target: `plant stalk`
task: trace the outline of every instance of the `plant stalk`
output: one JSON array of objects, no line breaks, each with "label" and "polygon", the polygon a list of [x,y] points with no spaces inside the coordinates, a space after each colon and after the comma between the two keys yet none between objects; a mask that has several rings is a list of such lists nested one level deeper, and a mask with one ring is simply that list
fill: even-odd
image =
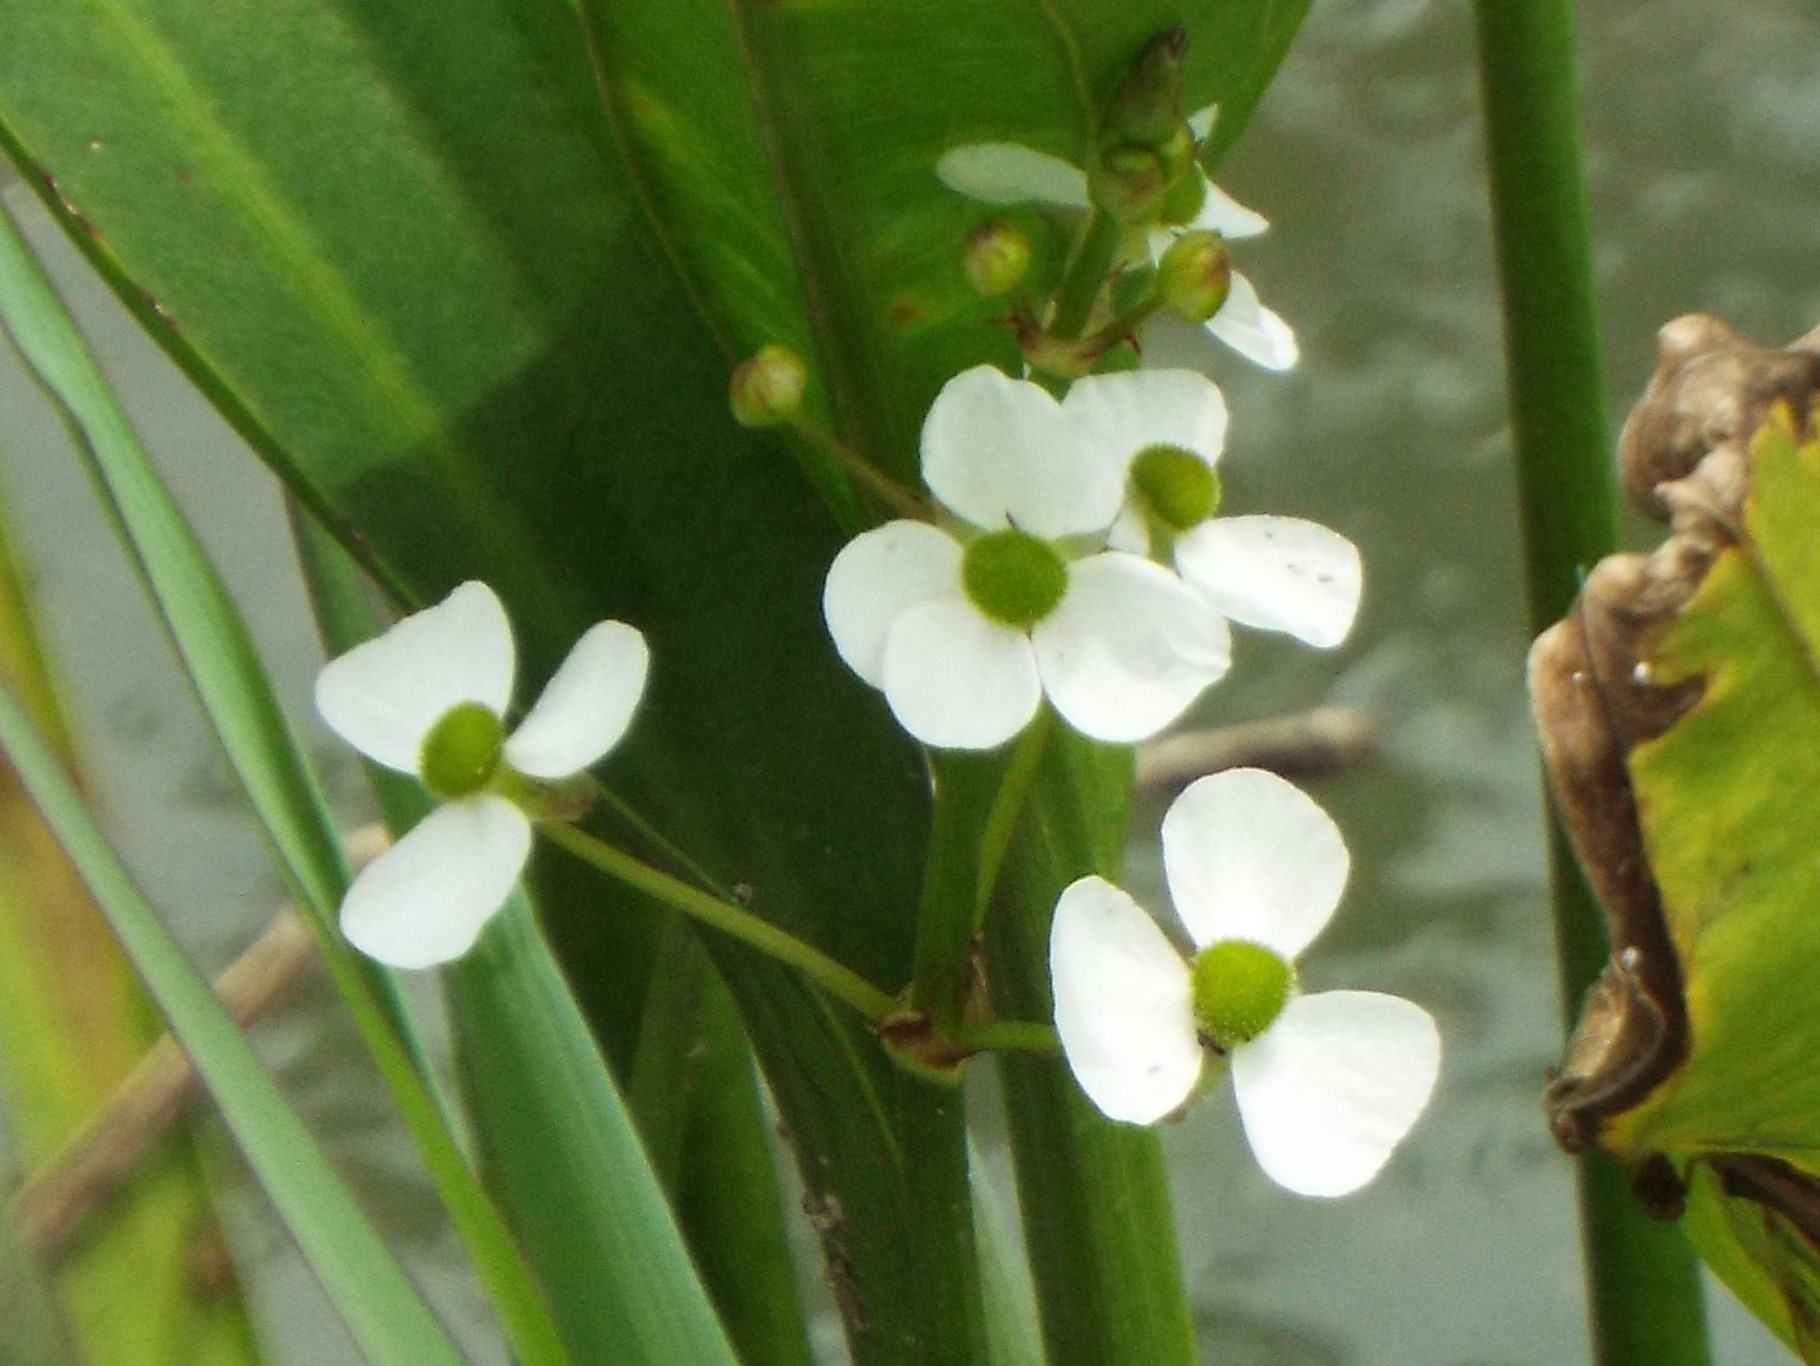
[{"label": "plant stalk", "polygon": [[[1617,546],[1617,523],[1581,162],[1571,0],[1476,0],[1481,78],[1498,265],[1503,302],[1510,410],[1516,450],[1531,630],[1540,631],[1569,609],[1584,570]],[[1705,1366],[1709,1359],[1697,1262],[1679,1229],[1650,1220],[1611,1164],[1589,1155],[1579,1170],[1580,1208],[1597,1360],[1612,1366],[1644,1360],[1664,1366]],[[1609,954],[1598,911],[1557,825],[1551,822],[1551,881],[1561,993],[1571,1012]]]}]

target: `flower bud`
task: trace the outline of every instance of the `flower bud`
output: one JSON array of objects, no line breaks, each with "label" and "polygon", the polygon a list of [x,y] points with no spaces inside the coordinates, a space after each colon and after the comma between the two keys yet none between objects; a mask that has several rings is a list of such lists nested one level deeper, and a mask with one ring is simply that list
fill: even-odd
[{"label": "flower bud", "polygon": [[1198,231],[1183,234],[1165,251],[1158,265],[1156,285],[1158,295],[1168,307],[1190,321],[1204,322],[1213,316],[1225,302],[1230,292],[1231,272],[1228,248],[1223,238],[1215,232]]},{"label": "flower bud", "polygon": [[1182,65],[1187,43],[1186,32],[1178,26],[1154,37],[1134,62],[1106,110],[1096,137],[1096,154],[1089,169],[1089,192],[1096,206],[1126,222],[1155,221],[1163,212],[1167,199],[1185,177],[1194,176],[1196,145],[1182,114]]},{"label": "flower bud", "polygon": [[968,235],[963,251],[963,265],[971,285],[982,297],[993,298],[1007,294],[1021,283],[1031,265],[1032,245],[1027,234],[1016,225],[998,220],[990,220],[981,224]]},{"label": "flower bud", "polygon": [[801,358],[781,345],[767,344],[741,364],[735,371],[730,382],[730,403],[735,420],[748,427],[767,427],[789,422],[800,409],[807,378],[807,369]]},{"label": "flower bud", "polygon": [[1103,147],[1123,143],[1159,147],[1173,140],[1178,130],[1186,131],[1182,111],[1182,75],[1188,40],[1186,30],[1178,25],[1153,37],[1136,58],[1107,108],[1101,124],[1100,140]]}]

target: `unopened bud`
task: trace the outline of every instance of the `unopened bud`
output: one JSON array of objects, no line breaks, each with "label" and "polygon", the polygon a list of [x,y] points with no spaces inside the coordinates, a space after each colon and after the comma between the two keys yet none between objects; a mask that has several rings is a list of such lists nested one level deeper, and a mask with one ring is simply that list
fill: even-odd
[{"label": "unopened bud", "polygon": [[1164,253],[1158,265],[1156,285],[1158,295],[1171,310],[1194,322],[1204,322],[1216,314],[1230,293],[1231,271],[1227,245],[1219,234],[1208,231],[1196,231],[1180,235]]},{"label": "unopened bud", "polygon": [[963,252],[963,264],[970,283],[981,296],[992,298],[1007,294],[1021,283],[1031,264],[1032,246],[1028,235],[1017,225],[990,219],[973,230],[966,240]]},{"label": "unopened bud", "polygon": [[1135,59],[1105,112],[1100,131],[1101,145],[1133,144],[1158,147],[1172,139],[1177,129],[1185,126],[1181,107],[1183,67],[1188,41],[1186,30],[1178,25],[1153,37]]},{"label": "unopened bud", "polygon": [[1153,37],[1136,59],[1107,108],[1096,138],[1096,154],[1089,172],[1089,191],[1095,205],[1125,222],[1156,221],[1163,214],[1167,198],[1185,178],[1193,176],[1197,145],[1182,115],[1182,66],[1187,44],[1186,32],[1178,27]]},{"label": "unopened bud", "polygon": [[730,403],[735,420],[748,427],[768,427],[790,421],[800,409],[807,378],[807,369],[801,358],[781,345],[767,344],[736,368],[730,383]]}]

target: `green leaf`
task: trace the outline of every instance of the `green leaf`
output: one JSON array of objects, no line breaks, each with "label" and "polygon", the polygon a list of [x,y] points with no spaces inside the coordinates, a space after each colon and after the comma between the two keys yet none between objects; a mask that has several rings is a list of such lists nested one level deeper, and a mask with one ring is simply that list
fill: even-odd
[{"label": "green leaf", "polygon": [[265,1074],[242,1034],[207,984],[182,956],[92,821],[54,755],[39,738],[11,691],[0,687],[0,741],[67,852],[215,1102],[224,1121],[367,1358],[378,1366],[459,1366],[461,1358],[271,1079]]},{"label": "green leaf", "polygon": [[315,933],[325,962],[367,1045],[512,1341],[525,1360],[557,1364],[565,1359],[536,1285],[464,1160],[428,1083],[429,1073],[389,976],[358,959],[334,929],[334,915],[348,883],[347,864],[313,773],[279,708],[244,622],[144,452],[79,334],[10,219],[0,212],[0,321],[70,430],[255,817]]},{"label": "green leaf", "polygon": [[[1798,439],[1785,409],[1749,440],[1748,429],[1717,440],[1710,421],[1692,452],[1675,449],[1670,470],[1641,459],[1653,437],[1629,438],[1626,469],[1649,497],[1680,507],[1673,537],[1653,558],[1615,557],[1590,576],[1578,613],[1538,642],[1531,673],[1548,756],[1582,855],[1609,914],[1615,958],[1591,996],[1549,1100],[1557,1134],[1572,1146],[1594,1141],[1628,1163],[1639,1195],[1661,1216],[1681,1213],[1700,1253],[1768,1325],[1809,1361],[1820,1360],[1820,1087],[1811,1059],[1820,1042],[1811,1005],[1820,981],[1820,942],[1812,933],[1812,910],[1820,896],[1820,810],[1820,541],[1812,532],[1820,501],[1820,442]],[[1679,407],[1670,369],[1631,422],[1636,433],[1665,411],[1676,431],[1697,414]],[[1732,398],[1727,423],[1764,397]]]},{"label": "green leaf", "polygon": [[737,1360],[715,1316],[621,1098],[522,896],[517,896],[486,930],[476,948],[449,968],[463,1067],[475,1083],[470,1089],[490,1166],[510,1208],[544,1223],[535,1242],[542,1277],[578,1359],[632,1363],[733,1363]]},{"label": "green leaf", "polygon": [[[83,1128],[158,1034],[155,1014],[81,884],[10,769],[0,764],[0,1102],[12,1157],[25,1172],[36,1174]],[[233,1286],[198,1295],[193,1266],[199,1243],[221,1237],[210,1210],[210,1191],[187,1132],[181,1130],[138,1163],[129,1184],[88,1215],[79,1238],[59,1240],[55,1287],[81,1357],[129,1366],[178,1358],[203,1366],[231,1366],[259,1360],[243,1298]],[[4,520],[0,518],[0,673],[74,773],[49,662],[43,656]],[[25,1359],[25,1350],[0,1342],[0,1360]]]}]

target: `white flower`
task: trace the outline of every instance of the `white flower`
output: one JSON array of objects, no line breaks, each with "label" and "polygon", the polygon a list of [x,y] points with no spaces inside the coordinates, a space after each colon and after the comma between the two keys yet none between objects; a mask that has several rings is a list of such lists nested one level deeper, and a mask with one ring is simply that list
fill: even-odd
[{"label": "white flower", "polygon": [[[1247,1137],[1260,1166],[1279,1186],[1304,1195],[1338,1196],[1359,1189],[1378,1172],[1425,1107],[1438,1075],[1441,1045],[1431,1016],[1403,998],[1357,990],[1300,995],[1290,964],[1329,922],[1347,878],[1348,856],[1338,830],[1318,806],[1281,777],[1241,768],[1204,778],[1186,789],[1164,818],[1162,837],[1166,873],[1176,910],[1197,951],[1186,963],[1148,914],[1122,890],[1094,876],[1072,883],[1057,903],[1050,944],[1056,1025],[1073,1075],[1098,1108],[1115,1120],[1149,1124],[1181,1106],[1195,1089],[1210,1047],[1228,1054],[1236,1100]],[[1259,978],[1220,972],[1229,959],[1277,973],[1274,998],[1253,1001]]]},{"label": "white flower", "polygon": [[[1359,552],[1347,538],[1312,521],[1278,516],[1203,516],[1188,526],[1163,526],[1168,544],[1161,548],[1184,580],[1201,592],[1221,615],[1242,625],[1284,632],[1320,648],[1336,646],[1348,635],[1363,591]],[[1096,434],[1090,439],[1126,450],[1128,465],[1144,452],[1160,449],[1185,453],[1212,471],[1221,456],[1227,425],[1227,406],[1217,387],[1196,371],[1147,370],[1101,376],[1091,388],[1079,383],[1069,394],[1070,406]],[[1134,489],[1108,539],[1112,548],[1147,554],[1157,509],[1142,487],[1153,476],[1165,484],[1189,482],[1193,464],[1132,469]]]},{"label": "white flower", "polygon": [[[947,187],[976,200],[994,204],[1033,202],[1084,213],[1091,210],[1086,173],[1073,163],[1020,144],[999,142],[963,145],[949,150],[938,159],[935,172]],[[1228,299],[1205,325],[1205,330],[1259,366],[1281,371],[1294,367],[1299,354],[1293,331],[1279,315],[1262,305],[1253,284],[1242,274],[1232,271]],[[1192,222],[1148,230],[1145,243],[1153,263],[1178,234],[1192,230],[1215,231],[1231,241],[1260,235],[1268,229],[1268,220],[1234,200],[1197,169],[1206,189],[1201,209]],[[1213,110],[1208,107],[1188,119],[1198,140],[1211,128]]]},{"label": "white flower", "polygon": [[486,584],[470,580],[438,604],[398,621],[387,632],[326,664],[314,693],[319,713],[342,738],[386,768],[418,776],[447,799],[359,875],[341,904],[342,933],[361,952],[399,968],[424,968],[464,953],[509,894],[530,852],[531,821],[515,802],[491,788],[500,775],[553,782],[577,774],[603,757],[622,736],[642,692],[647,666],[646,644],[638,630],[617,621],[600,622],[582,635],[522,722],[507,736],[501,724],[512,695],[516,658],[510,627],[498,598]]},{"label": "white flower", "polygon": [[1137,555],[1113,551],[1081,554],[1070,538],[1102,539],[1124,497],[1126,449],[1105,445],[1099,427],[1081,422],[1077,410],[1103,379],[1082,378],[1060,403],[1041,387],[980,365],[948,381],[932,406],[922,432],[922,473],[931,492],[956,521],[953,530],[908,520],[891,522],[850,541],[830,567],[822,605],[837,651],[861,679],[882,690],[900,724],[924,743],[939,747],[989,749],[1012,737],[1031,719],[1045,694],[1071,727],[1096,739],[1125,743],[1149,737],[1174,719],[1229,666],[1229,636],[1223,619],[1173,573]]}]

